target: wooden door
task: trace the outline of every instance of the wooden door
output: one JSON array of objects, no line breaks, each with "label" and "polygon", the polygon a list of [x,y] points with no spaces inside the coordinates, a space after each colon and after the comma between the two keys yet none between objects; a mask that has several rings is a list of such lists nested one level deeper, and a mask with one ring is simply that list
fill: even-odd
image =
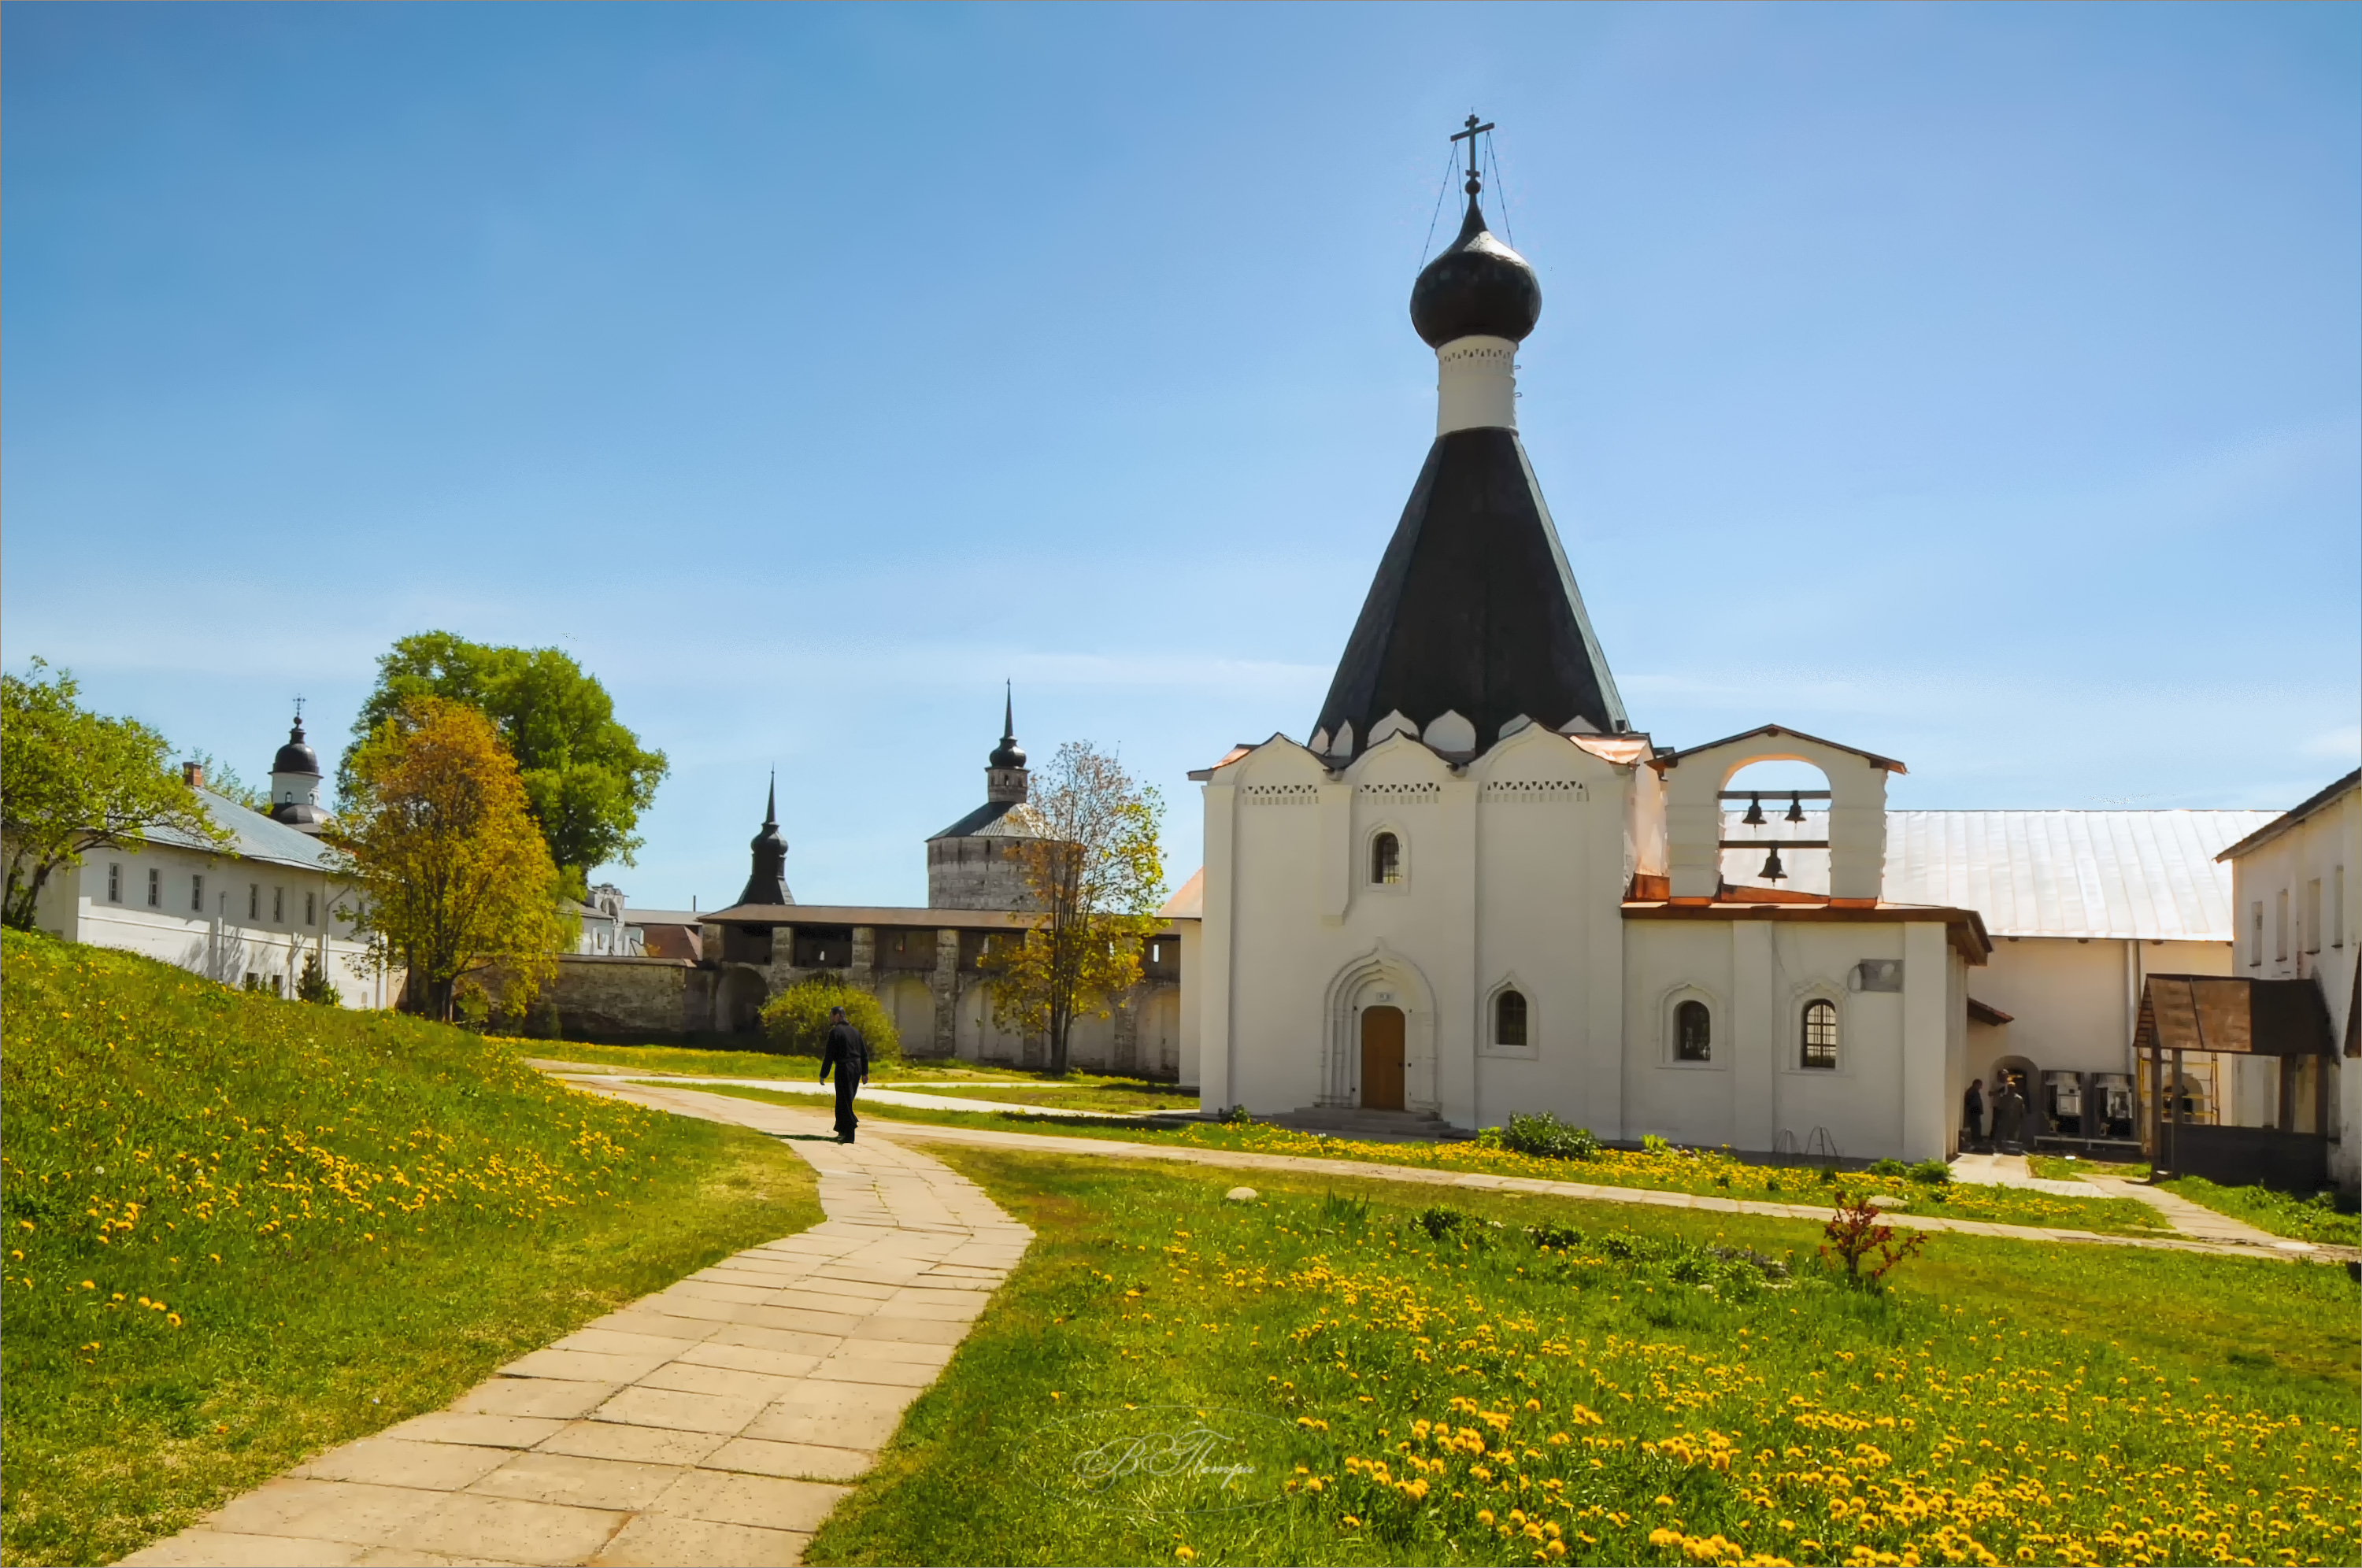
[{"label": "wooden door", "polygon": [[1361,1014],[1362,1087],[1361,1106],[1370,1109],[1404,1110],[1404,1062],[1405,1014],[1393,1006],[1367,1007]]}]

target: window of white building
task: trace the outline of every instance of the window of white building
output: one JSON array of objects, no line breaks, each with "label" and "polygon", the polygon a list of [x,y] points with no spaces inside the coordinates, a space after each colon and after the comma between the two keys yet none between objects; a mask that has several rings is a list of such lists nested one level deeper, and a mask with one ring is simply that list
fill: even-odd
[{"label": "window of white building", "polygon": [[202,874],[192,874],[191,911],[202,914],[204,911],[204,878]]},{"label": "window of white building", "polygon": [[1802,1012],[1802,1045],[1799,1065],[1805,1068],[1833,1069],[1838,1066],[1838,1012],[1833,1001],[1816,999],[1806,1003]]},{"label": "window of white building", "polygon": [[1675,1059],[1683,1062],[1707,1063],[1711,1058],[1711,1013],[1705,1001],[1692,999],[1682,1001],[1675,1010]]},{"label": "window of white building", "polygon": [[161,908],[161,877],[160,869],[150,868],[148,873],[148,884],[147,905],[152,908]]},{"label": "window of white building", "polygon": [[1527,999],[1517,989],[1506,989],[1497,995],[1495,1004],[1495,1043],[1498,1045],[1521,1048],[1529,1044],[1529,1011]]},{"label": "window of white building", "polygon": [[1374,885],[1397,885],[1402,881],[1401,847],[1397,836],[1391,832],[1382,832],[1372,838],[1370,849],[1370,880]]},{"label": "window of white building", "polygon": [[2264,955],[2264,905],[2259,900],[2251,903],[2249,955],[2249,966],[2261,966]]},{"label": "window of white building", "polygon": [[316,924],[316,914],[315,893],[308,891],[304,894],[304,922],[307,926]]},{"label": "window of white building", "polygon": [[2341,864],[2333,869],[2332,905],[2333,945],[2342,949],[2345,944],[2345,867]]},{"label": "window of white building", "polygon": [[251,921],[259,919],[260,901],[259,897],[260,889],[259,884],[249,884],[249,894],[248,918]]},{"label": "window of white building", "polygon": [[2322,949],[2322,880],[2316,878],[2309,880],[2305,889],[2303,907],[2301,911],[2302,948],[2308,954],[2318,954]]},{"label": "window of white building", "polygon": [[121,867],[119,863],[110,863],[107,869],[106,897],[109,903],[121,903]]},{"label": "window of white building", "polygon": [[274,886],[273,892],[271,919],[274,923],[283,923],[284,918],[285,890],[283,887]]},{"label": "window of white building", "polygon": [[2289,896],[2286,888],[2276,891],[2274,905],[2274,954],[2277,961],[2285,961],[2289,956]]}]

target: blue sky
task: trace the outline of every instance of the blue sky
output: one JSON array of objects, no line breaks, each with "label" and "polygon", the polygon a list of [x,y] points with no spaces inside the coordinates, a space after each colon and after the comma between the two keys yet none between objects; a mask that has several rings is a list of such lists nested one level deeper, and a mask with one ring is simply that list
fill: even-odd
[{"label": "blue sky", "polygon": [[2356,762],[2362,659],[2357,294],[2362,114],[2356,6],[1244,7],[10,6],[0,12],[0,657],[71,665],[94,702],[261,774],[300,690],[332,751],[394,636],[427,627],[574,653],[674,765],[621,884],[643,905],[731,899],[774,766],[797,895],[810,902],[923,902],[922,838],[978,803],[1007,677],[1030,750],[1087,737],[1165,790],[1175,879],[1198,863],[1196,767],[1238,739],[1305,733],[1432,432],[1433,362],[1405,318],[1455,125],[1473,106],[1495,120],[1507,231],[1543,280],[1542,323],[1522,353],[1523,431],[1635,723],[1678,745],[1776,721],[1905,759],[1897,805],[2283,807]]}]

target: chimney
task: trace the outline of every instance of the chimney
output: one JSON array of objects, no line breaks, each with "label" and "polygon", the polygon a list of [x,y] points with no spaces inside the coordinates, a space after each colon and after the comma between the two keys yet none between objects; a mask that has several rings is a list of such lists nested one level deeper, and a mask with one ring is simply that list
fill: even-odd
[{"label": "chimney", "polygon": [[200,789],[205,785],[204,763],[192,761],[182,764],[183,781],[192,789]]}]

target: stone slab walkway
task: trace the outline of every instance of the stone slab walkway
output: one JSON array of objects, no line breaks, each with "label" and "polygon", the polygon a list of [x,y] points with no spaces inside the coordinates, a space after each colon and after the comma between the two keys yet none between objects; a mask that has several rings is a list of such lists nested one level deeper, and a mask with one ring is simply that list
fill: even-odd
[{"label": "stone slab walkway", "polygon": [[[231,1502],[195,1526],[124,1560],[128,1564],[789,1564],[942,1367],[1032,1237],[973,1185],[926,1155],[884,1143],[793,1142],[817,1170],[824,1223],[728,1258],[510,1364],[450,1406],[328,1452]],[[712,1120],[746,1121],[750,1101],[626,1091],[628,1098]],[[825,1119],[779,1108],[768,1130],[824,1135]]]},{"label": "stone slab walkway", "polygon": [[[878,1132],[900,1142],[940,1142],[1083,1155],[1162,1160],[1217,1167],[1342,1175],[1437,1187],[1522,1192],[1584,1200],[1822,1221],[1828,1216],[1827,1206],[1783,1204],[1645,1189],[1331,1159],[955,1127],[879,1120],[864,1123],[864,1138]],[[2134,1236],[1898,1213],[1891,1218],[1898,1226],[2050,1243],[2094,1245],[2343,1264],[2362,1257],[2362,1249],[2287,1242],[2257,1232],[2268,1246],[2197,1235]],[[689,1113],[715,1115],[759,1128],[772,1126],[768,1114],[784,1119],[778,1126],[805,1126],[808,1113],[670,1087],[660,1090],[588,1079],[573,1079],[579,1086],[683,1110],[699,1102],[708,1109]]]}]

